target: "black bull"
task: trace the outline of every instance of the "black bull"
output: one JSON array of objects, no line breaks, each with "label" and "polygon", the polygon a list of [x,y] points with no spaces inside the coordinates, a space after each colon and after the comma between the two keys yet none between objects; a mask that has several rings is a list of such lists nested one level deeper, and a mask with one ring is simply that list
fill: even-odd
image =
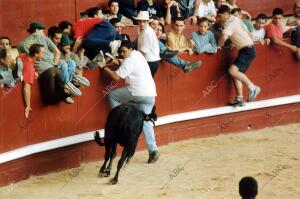
[{"label": "black bull", "polygon": [[[117,171],[114,177],[111,181],[112,184],[116,184],[118,181],[118,176],[121,168],[123,167],[124,163],[127,164],[135,152],[138,140],[143,128],[143,121],[150,121],[154,123],[151,115],[147,115],[138,109],[137,105],[129,103],[130,104],[123,104],[112,109],[107,118],[105,126],[105,132],[104,143],[102,142],[98,131],[95,134],[95,140],[97,144],[101,146],[105,145],[105,159],[104,163],[100,169],[99,173],[99,177],[108,177],[110,174],[112,163],[116,155],[116,148],[118,143],[123,147],[123,151],[117,167]],[[106,167],[108,161],[110,162]]]}]

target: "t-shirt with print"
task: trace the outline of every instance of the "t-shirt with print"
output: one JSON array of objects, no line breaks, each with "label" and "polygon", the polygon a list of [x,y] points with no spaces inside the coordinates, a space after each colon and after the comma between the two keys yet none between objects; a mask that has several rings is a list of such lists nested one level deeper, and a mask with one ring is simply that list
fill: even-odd
[{"label": "t-shirt with print", "polygon": [[156,3],[154,3],[151,5],[149,5],[148,1],[144,0],[143,0],[139,2],[137,6],[137,10],[138,12],[141,11],[148,11],[149,13],[149,17],[151,18],[156,17],[161,18],[162,16],[161,10],[160,6]]},{"label": "t-shirt with print", "polygon": [[231,15],[227,21],[225,22],[223,34],[228,35],[233,44],[239,49],[240,49],[247,46],[253,45],[253,41],[249,34],[249,33],[246,26],[245,25],[242,20],[232,15]]},{"label": "t-shirt with print", "polygon": [[254,41],[260,41],[264,40],[266,32],[264,28],[262,28],[258,30],[256,30],[255,27],[252,33]]},{"label": "t-shirt with print", "polygon": [[129,56],[129,57],[125,58],[123,62],[116,72],[122,79],[125,79],[126,86],[133,96],[157,96],[155,83],[151,75],[151,72],[147,62],[143,55],[140,52],[133,50]]}]

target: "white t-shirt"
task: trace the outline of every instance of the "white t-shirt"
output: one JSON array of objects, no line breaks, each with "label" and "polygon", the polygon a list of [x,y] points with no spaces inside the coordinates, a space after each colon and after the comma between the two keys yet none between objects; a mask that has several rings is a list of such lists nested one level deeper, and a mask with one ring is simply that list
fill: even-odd
[{"label": "white t-shirt", "polygon": [[264,28],[263,28],[259,30],[256,30],[255,27],[252,33],[254,41],[261,41],[265,39],[265,33],[266,33]]},{"label": "white t-shirt", "polygon": [[208,17],[206,16],[211,15],[215,16],[216,14],[216,10],[214,2],[211,0],[210,0],[207,4],[206,6],[202,1],[203,0],[201,0],[199,6],[197,13],[199,17]]},{"label": "white t-shirt", "polygon": [[126,84],[129,91],[130,91],[133,96],[157,96],[155,83],[151,75],[151,72],[147,62],[143,55],[139,52],[135,50],[133,50],[129,57],[126,58],[122,64],[118,69],[116,72],[122,79],[125,79]]},{"label": "white t-shirt", "polygon": [[160,59],[160,52],[158,42],[158,40],[155,33],[153,29],[148,25],[143,31],[141,31],[138,37],[138,50],[142,52],[143,52],[145,57],[148,62],[152,62],[159,61]]},{"label": "white t-shirt", "polygon": [[245,25],[242,20],[232,15],[231,15],[227,21],[225,22],[224,29],[223,33],[229,36],[232,43],[239,49],[251,45],[253,45],[253,41],[249,34],[247,27]]}]

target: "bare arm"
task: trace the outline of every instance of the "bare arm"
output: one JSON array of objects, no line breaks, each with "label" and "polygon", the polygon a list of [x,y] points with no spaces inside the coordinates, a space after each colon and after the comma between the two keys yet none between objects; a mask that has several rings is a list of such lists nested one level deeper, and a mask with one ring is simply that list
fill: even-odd
[{"label": "bare arm", "polygon": [[29,84],[24,84],[23,89],[23,94],[25,105],[25,118],[27,119],[29,116],[29,114],[31,110],[30,97],[31,99],[31,85]]},{"label": "bare arm", "polygon": [[222,34],[220,38],[219,37],[218,46],[219,48],[223,46],[225,42],[228,38],[228,35]]},{"label": "bare arm", "polygon": [[60,52],[58,48],[56,47],[54,50],[54,62],[53,60],[54,64],[54,65],[58,65],[60,58],[61,53]]},{"label": "bare arm", "polygon": [[77,53],[77,52],[83,41],[82,38],[77,38],[74,44],[73,48],[73,52],[76,53]]},{"label": "bare arm", "polygon": [[297,52],[298,48],[296,46],[289,44],[285,42],[281,39],[276,37],[272,37],[270,38],[273,44],[274,43],[275,45],[282,46],[288,48],[294,52]]}]

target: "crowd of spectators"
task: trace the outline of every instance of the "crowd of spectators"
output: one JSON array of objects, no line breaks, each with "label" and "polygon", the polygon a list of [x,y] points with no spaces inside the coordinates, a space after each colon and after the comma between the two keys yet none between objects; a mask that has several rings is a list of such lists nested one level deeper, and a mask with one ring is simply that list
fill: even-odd
[{"label": "crowd of spectators", "polygon": [[[31,109],[31,89],[34,79],[38,79],[42,100],[45,105],[55,104],[61,101],[70,104],[74,103],[73,97],[82,95],[80,86],[90,86],[90,81],[82,76],[85,67],[90,68],[99,67],[115,81],[125,79],[126,87],[116,89],[109,93],[108,98],[112,108],[124,102],[135,102],[145,114],[152,114],[156,119],[155,106],[156,88],[154,78],[159,66],[159,62],[166,61],[181,69],[186,74],[201,67],[201,60],[190,62],[178,57],[177,54],[185,52],[190,55],[205,53],[213,54],[225,48],[230,49],[234,48],[238,49],[238,56],[228,70],[233,80],[236,90],[236,98],[228,104],[235,106],[244,106],[243,93],[243,83],[248,87],[248,101],[253,101],[261,91],[260,87],[252,82],[245,73],[256,56],[254,42],[266,45],[282,46],[291,50],[294,54],[296,59],[300,61],[300,1],[295,2],[293,9],[294,15],[288,19],[286,25],[282,23],[284,13],[282,9],[278,8],[273,9],[272,21],[267,24],[267,16],[263,13],[256,16],[254,25],[249,13],[239,8],[237,0],[165,0],[161,3],[151,0],[140,0],[136,6],[134,0],[109,0],[105,11],[95,6],[81,13],[82,18],[73,23],[65,20],[56,25],[49,27],[47,37],[45,33],[45,26],[39,22],[34,22],[29,25],[28,32],[29,36],[16,47],[19,53],[16,59],[13,58],[10,38],[6,36],[0,37],[0,87],[14,87],[18,82],[22,82],[25,106],[24,115],[28,119]],[[152,122],[144,121],[144,132],[149,153],[148,163],[155,162],[159,156]],[[257,188],[257,184],[251,179],[245,178],[240,185],[240,193],[247,196],[242,198],[255,198],[257,191],[248,195],[242,188],[250,184]],[[123,34],[124,27],[137,25],[138,33],[136,38],[130,38],[127,34]],[[184,32],[187,23],[191,23],[194,28],[190,40]],[[283,39],[286,31],[291,37],[292,44]],[[172,29],[165,33],[165,26],[172,23]],[[118,67],[117,71],[112,69]]]}]

